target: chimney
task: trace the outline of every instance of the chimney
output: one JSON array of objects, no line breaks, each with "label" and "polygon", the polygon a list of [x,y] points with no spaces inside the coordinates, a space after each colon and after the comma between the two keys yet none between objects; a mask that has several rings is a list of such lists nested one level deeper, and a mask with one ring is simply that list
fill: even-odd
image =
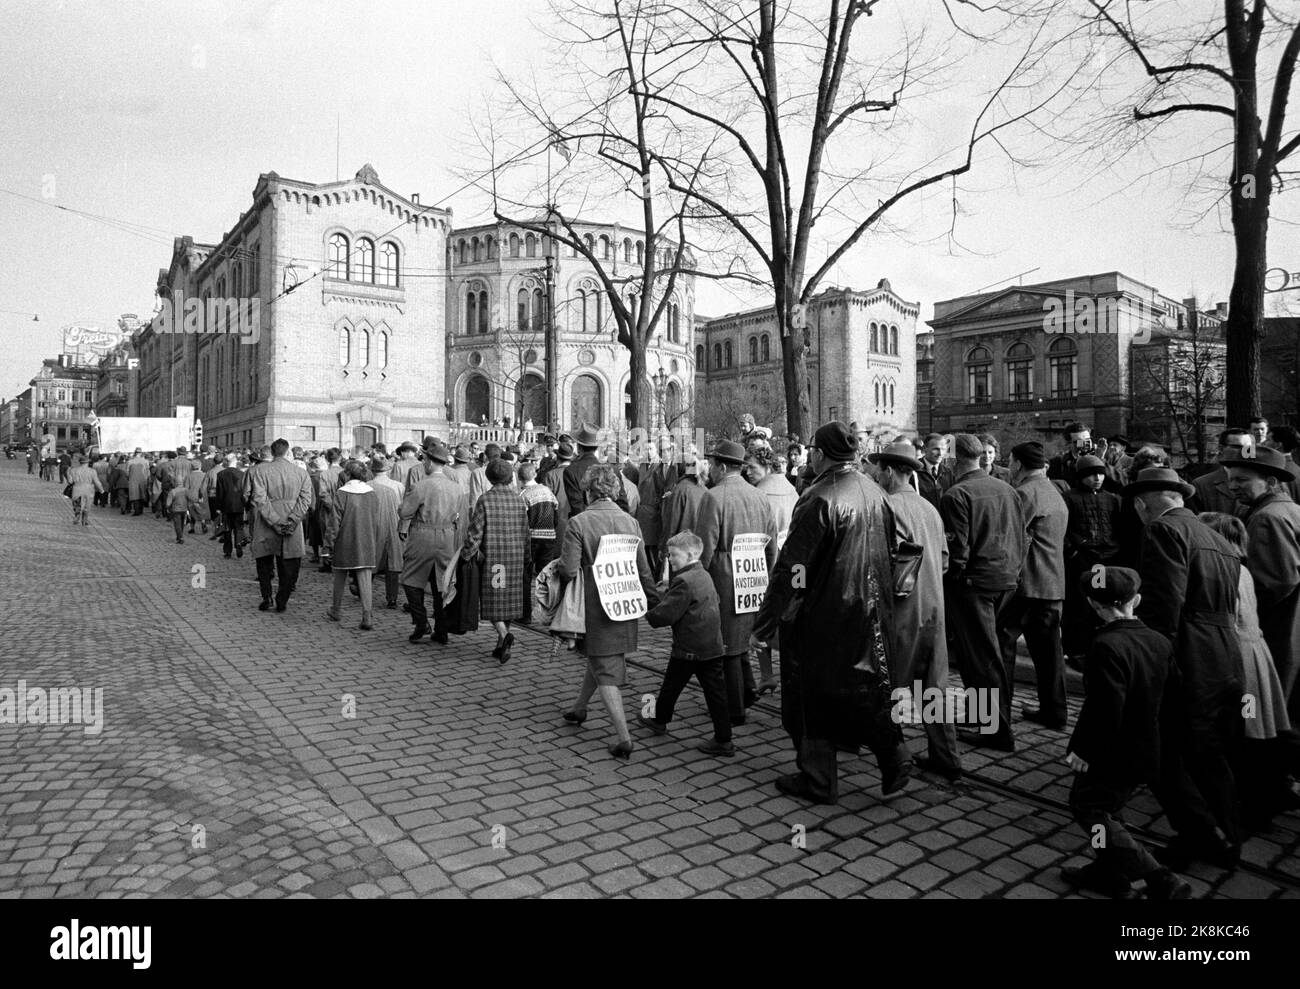
[{"label": "chimney", "polygon": [[420,193],[412,193],[410,197],[410,201],[415,205],[420,205]]},{"label": "chimney", "polygon": [[1219,302],[1216,306],[1216,315],[1221,319],[1226,320],[1228,317],[1228,302]]}]

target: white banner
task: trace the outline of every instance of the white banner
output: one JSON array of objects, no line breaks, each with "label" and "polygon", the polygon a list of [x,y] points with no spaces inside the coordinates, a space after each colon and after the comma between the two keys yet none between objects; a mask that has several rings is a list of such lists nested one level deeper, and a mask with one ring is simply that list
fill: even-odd
[{"label": "white banner", "polygon": [[138,448],[146,452],[163,451],[173,451],[182,446],[187,448],[191,445],[189,430],[193,423],[191,419],[122,417],[101,417],[96,424],[99,435],[99,450],[103,453],[131,453]]},{"label": "white banner", "polygon": [[768,583],[768,574],[765,549],[769,536],[759,533],[736,534],[732,541],[731,556],[733,575],[734,610],[737,615],[759,611]]},{"label": "white banner", "polygon": [[601,537],[592,571],[603,610],[611,621],[630,621],[645,615],[648,609],[646,596],[640,580],[637,553],[642,539],[638,536],[615,534],[607,534]]}]

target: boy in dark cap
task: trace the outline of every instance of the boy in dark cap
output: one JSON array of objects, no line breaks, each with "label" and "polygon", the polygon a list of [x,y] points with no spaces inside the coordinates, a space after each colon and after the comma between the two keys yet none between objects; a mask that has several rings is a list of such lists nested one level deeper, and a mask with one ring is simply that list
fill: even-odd
[{"label": "boy in dark cap", "polygon": [[1084,703],[1067,749],[1067,762],[1076,773],[1069,805],[1097,853],[1095,861],[1083,867],[1064,867],[1061,877],[1070,884],[1117,898],[1132,898],[1131,881],[1144,879],[1149,899],[1185,899],[1191,896],[1190,884],[1157,861],[1127,830],[1118,815],[1138,785],[1154,780],[1160,767],[1159,715],[1167,686],[1177,681],[1170,640],[1133,617],[1140,600],[1140,575],[1128,568],[1099,566],[1079,577],[1079,587],[1105,625],[1095,638],[1087,656]]}]

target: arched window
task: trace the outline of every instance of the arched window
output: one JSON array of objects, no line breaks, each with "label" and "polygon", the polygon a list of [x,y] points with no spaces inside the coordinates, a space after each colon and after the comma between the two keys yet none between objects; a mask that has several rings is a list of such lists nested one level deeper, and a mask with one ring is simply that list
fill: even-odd
[{"label": "arched window", "polygon": [[604,323],[604,303],[603,305],[604,294],[603,290],[594,290],[595,302],[595,332],[599,332],[603,331]]},{"label": "arched window", "polygon": [[471,239],[471,248],[472,260],[477,263],[480,259],[480,242],[478,236]]},{"label": "arched window", "polygon": [[515,258],[520,257],[520,239],[517,233],[511,233],[509,240],[509,247],[510,257]]},{"label": "arched window", "polygon": [[590,375],[584,374],[575,378],[571,390],[571,423],[587,422],[602,427],[604,419],[603,413],[602,388],[600,382]]},{"label": "arched window", "polygon": [[377,337],[378,355],[377,364],[380,369],[386,369],[388,365],[388,346],[389,340],[387,332],[379,331]]},{"label": "arched window", "polygon": [[873,321],[870,325],[870,343],[869,350],[872,352],[879,352],[879,347],[878,326]]},{"label": "arched window", "polygon": [[878,414],[880,412],[881,398],[881,386],[878,380],[874,385],[874,394],[875,410]]},{"label": "arched window", "polygon": [[534,288],[532,295],[532,302],[533,308],[531,325],[534,332],[542,332],[544,327],[544,297],[542,288]]},{"label": "arched window", "polygon": [[724,367],[731,368],[733,361],[733,351],[731,341],[724,341]]},{"label": "arched window", "polygon": [[1072,398],[1077,395],[1078,383],[1078,369],[1077,348],[1073,341],[1066,336],[1054,341],[1049,348],[1049,374],[1052,398]]},{"label": "arched window", "polygon": [[389,241],[382,245],[380,259],[380,273],[379,284],[395,288],[399,286],[399,250],[397,246]]},{"label": "arched window", "polygon": [[1017,342],[1010,347],[1006,354],[1006,365],[1009,400],[1027,401],[1033,398],[1033,352],[1024,342]]},{"label": "arched window", "polygon": [[362,238],[357,241],[357,251],[356,280],[369,283],[374,281],[375,255],[375,249],[374,242],[368,239]]},{"label": "arched window", "polygon": [[595,241],[593,235],[589,234],[585,234],[583,239],[587,252],[594,256],[595,254]]},{"label": "arched window", "polygon": [[458,243],[458,249],[459,263],[463,265],[468,262],[468,247],[465,240],[461,239]]},{"label": "arched window", "polygon": [[696,370],[705,370],[705,349],[703,345],[696,345],[695,352]]},{"label": "arched window", "polygon": [[526,331],[529,323],[529,293],[527,289],[521,288],[517,294],[517,308],[516,329],[521,332]]},{"label": "arched window", "polygon": [[681,343],[680,332],[680,308],[674,301],[669,308],[669,337],[671,342],[676,343]]},{"label": "arched window", "polygon": [[340,233],[335,233],[329,240],[328,262],[327,275],[332,278],[345,279],[349,278],[349,245],[347,237]]},{"label": "arched window", "polygon": [[636,241],[636,262],[638,266],[642,266],[644,263],[644,244],[640,241]]},{"label": "arched window", "polygon": [[889,410],[891,414],[894,412],[895,406],[895,384],[891,381],[889,385]]},{"label": "arched window", "polygon": [[611,260],[611,247],[609,238],[603,234],[599,239],[600,254],[603,260]]},{"label": "arched window", "polygon": [[761,359],[763,362],[767,362],[771,359],[770,352],[770,339],[768,334],[763,334],[761,338]]},{"label": "arched window", "polygon": [[474,375],[466,382],[465,393],[465,407],[463,411],[465,421],[477,424],[490,412],[489,387],[487,379],[481,375]]},{"label": "arched window", "polygon": [[624,262],[630,263],[632,259],[632,243],[630,238],[626,238],[623,242],[623,258]]},{"label": "arched window", "polygon": [[487,260],[492,260],[496,258],[497,254],[497,243],[491,234],[485,237],[485,252]]},{"label": "arched window", "polygon": [[757,336],[751,336],[749,339],[749,361],[752,365],[758,363],[758,340]]},{"label": "arched window", "polygon": [[369,367],[370,357],[370,333],[368,329],[362,328],[359,333],[358,358],[358,364],[363,369]]},{"label": "arched window", "polygon": [[466,302],[464,332],[468,334],[474,333],[478,323],[477,306],[478,296],[476,292],[472,290],[466,294]]},{"label": "arched window", "polygon": [[975,404],[989,403],[992,399],[991,380],[992,357],[985,347],[976,347],[969,352],[966,359],[968,386],[968,402]]},{"label": "arched window", "polygon": [[889,353],[896,356],[899,352],[898,347],[898,326],[890,326],[890,346]]},{"label": "arched window", "polygon": [[525,239],[525,251],[528,258],[536,258],[537,240],[534,234],[528,233]]},{"label": "arched window", "polygon": [[[351,335],[350,328],[345,325],[340,328],[339,347],[339,357],[341,366],[347,369],[351,360]],[[221,387],[221,379],[222,361],[218,353],[218,370],[217,379],[219,392]]]},{"label": "arched window", "polygon": [[489,321],[488,294],[486,289],[479,291],[478,302],[478,331],[481,336],[489,332]]},{"label": "arched window", "polygon": [[713,351],[713,365],[715,369],[719,369],[723,367],[722,354],[722,349],[720,344],[714,344]]},{"label": "arched window", "polygon": [[594,307],[593,302],[588,292],[580,288],[578,291],[580,322],[578,328],[580,332],[591,332],[591,321],[594,315],[593,311]]},{"label": "arched window", "polygon": [[218,301],[214,330],[220,333],[223,329],[223,323],[227,315],[227,312],[224,301],[226,298],[226,282],[224,276],[217,280],[216,287],[216,294]]}]

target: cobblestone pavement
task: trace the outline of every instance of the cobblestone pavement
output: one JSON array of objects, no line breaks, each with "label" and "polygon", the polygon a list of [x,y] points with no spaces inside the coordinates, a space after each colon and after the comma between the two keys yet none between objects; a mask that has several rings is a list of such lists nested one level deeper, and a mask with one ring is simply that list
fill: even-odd
[{"label": "cobblestone pavement", "polygon": [[[690,687],[668,737],[654,738],[633,726],[637,748],[629,765],[606,755],[613,731],[597,701],[580,730],[561,721],[583,675],[579,659],[553,652],[545,636],[522,629],[509,666],[496,665],[490,628],[443,646],[408,644],[409,620],[401,611],[377,610],[375,632],[358,631],[359,604],[349,595],[342,625],[324,622],[329,577],[307,567],[286,614],[258,612],[252,560],[223,560],[217,544],[198,534],[176,545],[170,524],[96,508],[89,528],[74,528],[58,485],[28,477],[21,462],[0,462],[0,574],[8,591],[0,605],[0,688],[102,687],[104,723],[97,735],[76,724],[0,726],[0,896],[447,897],[688,897],[1056,898],[1067,895],[1058,867],[1082,861],[1084,840],[1063,807],[1068,785],[1061,735],[1017,722],[1020,748],[1014,755],[966,754],[975,779],[953,786],[924,774],[885,804],[873,760],[841,755],[842,799],[836,807],[807,807],[777,793],[773,784],[793,763],[775,704],[762,704],[737,736],[738,758],[715,760],[693,750],[709,731],[701,695]],[[1198,896],[1264,898],[1300,896],[1300,816],[1293,814],[1246,846],[1247,867],[1232,875],[1200,865],[1189,875]],[[655,693],[667,651],[663,634],[644,634],[625,694],[633,716],[642,695]],[[1129,817],[1159,833],[1164,826],[1149,795],[1141,796]]]}]

